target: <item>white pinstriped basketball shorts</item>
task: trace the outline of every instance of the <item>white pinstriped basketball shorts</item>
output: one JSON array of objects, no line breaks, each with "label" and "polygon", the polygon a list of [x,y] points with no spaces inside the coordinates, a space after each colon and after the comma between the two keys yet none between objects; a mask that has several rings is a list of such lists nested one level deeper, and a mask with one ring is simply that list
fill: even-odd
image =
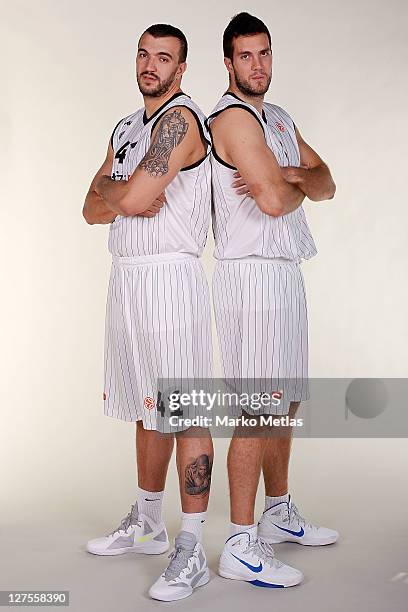
[{"label": "white pinstriped basketball shorts", "polygon": [[226,379],[255,380],[270,381],[271,391],[284,391],[282,401],[278,406],[272,405],[259,409],[258,414],[287,414],[290,402],[309,399],[308,370],[308,327],[306,298],[303,275],[299,262],[283,259],[268,259],[257,257],[248,257],[243,259],[217,261],[213,278],[213,297],[218,338],[224,375]]},{"label": "white pinstriped basketball shorts", "polygon": [[157,379],[202,378],[207,379],[212,377],[212,346],[209,289],[201,262],[198,257],[184,253],[163,253],[155,255],[136,257],[125,257],[113,256],[108,292],[106,311],[104,381],[104,414],[127,421],[143,420],[144,429],[158,429],[156,403],[158,390]]}]

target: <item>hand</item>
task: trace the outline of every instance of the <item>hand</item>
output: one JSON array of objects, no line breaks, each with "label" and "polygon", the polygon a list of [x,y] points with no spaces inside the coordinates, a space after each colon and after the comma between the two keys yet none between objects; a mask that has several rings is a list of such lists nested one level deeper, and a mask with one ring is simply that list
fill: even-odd
[{"label": "hand", "polygon": [[282,175],[286,182],[294,184],[300,183],[303,180],[305,171],[309,170],[309,166],[305,164],[301,164],[299,167],[293,166],[281,167],[281,171]]},{"label": "hand", "polygon": [[232,183],[232,187],[236,189],[236,193],[239,195],[246,195],[252,198],[252,196],[248,187],[238,171],[236,171],[233,176],[237,179]]},{"label": "hand", "polygon": [[166,202],[165,196],[165,192],[162,192],[149,208],[142,213],[141,213],[136,216],[148,217],[146,218],[151,218],[157,215],[160,211],[160,210]]}]

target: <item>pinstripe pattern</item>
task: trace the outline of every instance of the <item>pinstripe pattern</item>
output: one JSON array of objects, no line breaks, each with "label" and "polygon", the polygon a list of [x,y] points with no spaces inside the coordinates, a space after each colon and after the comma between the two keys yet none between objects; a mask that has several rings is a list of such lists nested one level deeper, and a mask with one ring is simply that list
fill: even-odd
[{"label": "pinstripe pattern", "polygon": [[[223,163],[214,152],[211,156],[213,195],[213,224],[216,246],[214,256],[218,259],[213,278],[213,295],[216,324],[225,379],[234,379],[231,384],[240,386],[241,392],[283,390],[284,394],[281,405],[260,408],[258,414],[287,414],[290,402],[308,399],[308,332],[307,309],[303,275],[299,264],[302,259],[309,259],[317,253],[302,207],[289,214],[275,218],[261,212],[252,198],[238,195],[233,187],[235,168]],[[300,156],[293,122],[288,114],[278,106],[264,103],[262,115],[252,106],[226,93],[209,116],[208,123],[228,106],[237,105],[248,109],[259,122],[264,132],[266,143],[274,154],[280,166],[299,166]],[[257,389],[255,380],[262,379],[262,389]],[[232,407],[231,415],[240,415],[240,410]]]},{"label": "pinstripe pattern", "polygon": [[212,348],[209,294],[207,281],[200,260],[187,254],[175,253],[136,258],[114,257],[109,281],[105,335],[105,395],[104,410],[106,415],[129,421],[143,420],[145,429],[156,429],[158,415],[156,409],[145,406],[145,398],[157,399],[157,378],[185,380],[189,379],[212,378]]},{"label": "pinstripe pattern", "polygon": [[228,379],[262,379],[269,382],[265,389],[284,391],[284,400],[279,407],[265,408],[258,413],[286,414],[289,402],[308,399],[308,366],[307,309],[303,275],[299,264],[288,260],[265,260],[257,262],[245,258],[240,260],[222,260],[217,262],[213,278],[213,295],[216,323],[224,375]]},{"label": "pinstripe pattern", "polygon": [[[106,309],[104,377],[104,411],[106,415],[129,421],[143,420],[145,429],[170,430],[158,424],[161,417],[156,408],[158,389],[158,379],[204,379],[212,377],[212,347],[209,290],[199,257],[206,243],[211,205],[211,166],[207,151],[206,157],[194,166],[181,170],[165,190],[166,204],[154,218],[117,216],[110,228],[109,249],[113,257]],[[209,137],[202,112],[187,95],[181,93],[174,96],[148,120],[143,108],[120,121],[115,128],[111,140],[114,153],[112,176],[115,180],[128,180],[150,146],[151,133],[158,118],[172,106],[186,106],[194,113],[204,136],[209,144]]]},{"label": "pinstripe pattern", "polygon": [[[201,255],[206,242],[210,214],[211,164],[208,155],[201,163],[189,169],[182,170],[167,187],[165,191],[167,203],[154,218],[148,218],[137,216],[129,217],[117,216],[110,226],[108,248],[113,255],[126,256],[142,256],[168,252],[182,252]],[[186,94],[176,95],[148,120],[146,120],[144,109],[140,109],[133,114],[121,120],[115,129],[111,140],[114,152],[112,176],[115,180],[128,180],[150,147],[151,132],[159,117],[170,108],[176,106],[185,106],[194,113],[204,136],[209,144],[210,138],[205,122],[205,117],[197,105]]]},{"label": "pinstripe pattern", "polygon": [[[301,206],[293,212],[280,217],[268,216],[261,212],[253,199],[247,196],[238,195],[232,185],[234,179],[233,174],[236,169],[222,163],[211,155],[214,194],[213,201],[213,225],[216,244],[214,255],[216,259],[232,259],[255,255],[268,258],[280,257],[293,260],[308,259],[314,256],[317,251],[307,223],[303,207]],[[212,119],[229,106],[240,106],[249,110],[258,120],[264,131],[266,142],[273,152],[280,166],[299,166],[300,160],[299,151],[293,122],[288,114],[278,106],[267,103],[263,105],[263,116],[251,105],[228,94],[222,97],[209,116],[207,123],[210,124]],[[278,126],[283,127],[283,132]]]}]

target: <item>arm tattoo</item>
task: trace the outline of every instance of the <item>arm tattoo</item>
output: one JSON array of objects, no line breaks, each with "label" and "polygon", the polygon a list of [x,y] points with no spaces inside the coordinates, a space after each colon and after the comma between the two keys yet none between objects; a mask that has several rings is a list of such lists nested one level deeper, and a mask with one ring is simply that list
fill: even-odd
[{"label": "arm tattoo", "polygon": [[204,454],[193,460],[193,462],[187,465],[185,469],[185,490],[188,495],[200,495],[202,498],[209,494],[211,480],[212,462],[208,455]]},{"label": "arm tattoo", "polygon": [[152,143],[148,151],[140,163],[140,167],[144,169],[150,175],[154,177],[165,175],[168,171],[168,163],[172,151],[183,139],[188,129],[188,123],[182,115],[180,110],[175,110],[164,115],[160,122]]}]

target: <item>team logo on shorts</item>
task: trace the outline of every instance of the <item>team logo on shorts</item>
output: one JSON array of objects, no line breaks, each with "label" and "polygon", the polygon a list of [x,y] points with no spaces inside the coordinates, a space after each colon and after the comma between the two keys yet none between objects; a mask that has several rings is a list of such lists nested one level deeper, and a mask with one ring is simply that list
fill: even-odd
[{"label": "team logo on shorts", "polygon": [[153,398],[151,397],[145,397],[144,400],[144,407],[149,410],[153,409],[155,406],[155,402]]},{"label": "team logo on shorts", "polygon": [[286,131],[285,130],[285,126],[280,121],[276,121],[275,124],[278,129],[282,132]]},{"label": "team logo on shorts", "polygon": [[106,400],[107,397],[105,391],[103,394],[103,400]]}]

